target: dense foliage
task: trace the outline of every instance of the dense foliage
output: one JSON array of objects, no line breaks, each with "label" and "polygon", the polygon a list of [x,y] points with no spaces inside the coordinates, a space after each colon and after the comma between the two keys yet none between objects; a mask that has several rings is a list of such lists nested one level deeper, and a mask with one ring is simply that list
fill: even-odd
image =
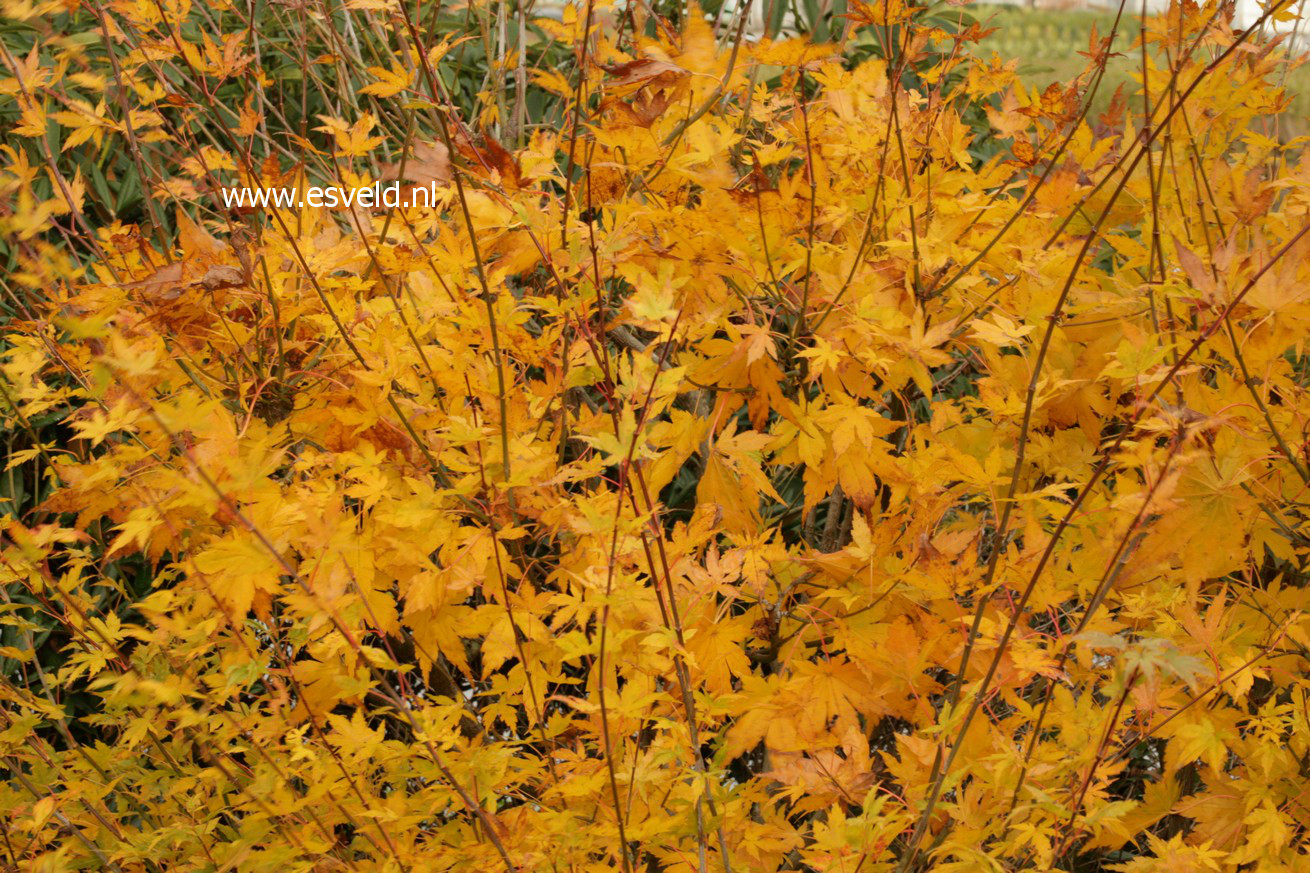
[{"label": "dense foliage", "polygon": [[[1037,91],[1018,82],[1014,64],[974,52],[987,30],[956,7],[918,8],[892,0],[808,9],[830,41],[747,39],[741,9],[568,6],[558,22],[505,3],[452,7],[379,0],[5,2],[0,189],[6,319],[0,395],[8,444],[0,602],[0,858],[16,870],[972,871],[1025,869],[1167,871],[1304,870],[1310,825],[1310,358],[1310,165],[1281,122],[1288,57],[1277,44],[1230,28],[1224,7],[1189,3],[1091,37],[1082,75]],[[368,184],[381,177],[440,189],[436,208],[228,210],[216,193],[224,185]],[[1089,112],[1108,60],[1122,51],[1142,72],[1100,112]]]}]

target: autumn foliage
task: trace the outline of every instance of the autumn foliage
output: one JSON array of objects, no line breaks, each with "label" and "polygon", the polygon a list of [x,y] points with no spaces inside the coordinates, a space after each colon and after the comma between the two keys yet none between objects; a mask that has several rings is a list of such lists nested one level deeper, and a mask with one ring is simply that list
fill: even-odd
[{"label": "autumn foliage", "polygon": [[[1232,28],[1226,10],[1188,2],[1091,38],[1083,76],[1037,89],[975,45],[987,31],[960,8],[853,2],[820,42],[748,38],[733,11],[568,6],[560,22],[503,3],[455,8],[467,32],[430,27],[431,3],[269,3],[287,31],[260,31],[254,3],[8,3],[28,51],[5,36],[0,225],[7,260],[1,398],[9,452],[1,562],[0,856],[7,869],[599,871],[1303,871],[1310,839],[1310,164],[1283,126],[1285,45]],[[219,186],[365,185],[380,177],[440,188],[436,208],[228,210]],[[1115,52],[1141,60],[1137,85],[1091,111],[1101,74]],[[459,52],[483,44],[490,60],[467,76]]]}]

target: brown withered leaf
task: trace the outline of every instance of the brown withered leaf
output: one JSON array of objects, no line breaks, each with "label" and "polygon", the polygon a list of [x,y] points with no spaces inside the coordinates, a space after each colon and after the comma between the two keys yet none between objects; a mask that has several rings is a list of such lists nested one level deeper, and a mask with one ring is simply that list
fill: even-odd
[{"label": "brown withered leaf", "polygon": [[600,103],[601,110],[610,110],[627,125],[638,127],[650,127],[669,107],[668,91],[662,88],[652,93],[650,89],[644,88],[635,93],[631,101],[619,100],[613,97]]},{"label": "brown withered leaf", "polygon": [[665,112],[671,102],[668,92],[663,88],[651,94],[649,90],[644,89],[636,94],[629,107],[639,125],[647,128]]},{"label": "brown withered leaf", "polygon": [[147,278],[136,282],[126,283],[120,287],[144,292],[147,297],[157,302],[166,302],[178,299],[184,292],[193,288],[201,288],[208,291],[244,286],[248,282],[241,268],[224,264],[212,264],[198,278],[183,261],[177,261],[158,269]]},{"label": "brown withered leaf", "polygon": [[[210,291],[246,285],[248,272],[241,267],[222,262],[228,253],[228,247],[210,234],[204,227],[190,218],[183,210],[179,209],[176,215],[179,245],[183,257],[157,269],[144,279],[135,282],[125,283],[121,287],[142,292],[146,299],[157,303],[175,301],[189,289],[200,288]],[[243,258],[241,250],[237,250],[238,259],[244,263],[250,259],[248,250]]]},{"label": "brown withered leaf", "polygon": [[246,280],[241,269],[228,265],[212,265],[196,284],[205,289],[211,291],[223,288],[239,287],[245,284]]},{"label": "brown withered leaf", "polygon": [[249,284],[253,276],[253,263],[250,248],[253,238],[252,234],[244,227],[238,227],[233,230],[229,241],[240,263],[245,283]]},{"label": "brown withered leaf", "polygon": [[468,170],[485,177],[490,177],[493,172],[499,175],[501,184],[508,188],[521,188],[521,172],[516,158],[499,144],[493,137],[484,133],[482,148],[475,146],[467,133],[461,131],[457,144],[457,148],[466,160]]},{"label": "brown withered leaf", "polygon": [[606,83],[606,87],[612,88],[650,80],[665,73],[671,73],[679,76],[688,74],[688,71],[672,63],[652,58],[642,58],[625,63],[610,65],[602,65],[602,68],[614,78]]},{"label": "brown withered leaf", "polygon": [[136,282],[126,283],[121,287],[129,289],[145,291],[152,297],[162,300],[174,300],[184,292],[185,286],[182,281],[184,273],[184,264],[180,261],[176,261],[156,270],[147,278]]},{"label": "brown withered leaf", "polygon": [[517,159],[491,136],[484,133],[485,154],[490,158],[491,165],[500,175],[503,181],[514,188],[521,188],[521,174]]},{"label": "brown withered leaf", "polygon": [[382,170],[381,179],[385,181],[405,181],[421,185],[432,183],[443,184],[451,180],[451,169],[449,153],[442,143],[416,142],[406,161],[394,163],[385,163],[381,165]]}]

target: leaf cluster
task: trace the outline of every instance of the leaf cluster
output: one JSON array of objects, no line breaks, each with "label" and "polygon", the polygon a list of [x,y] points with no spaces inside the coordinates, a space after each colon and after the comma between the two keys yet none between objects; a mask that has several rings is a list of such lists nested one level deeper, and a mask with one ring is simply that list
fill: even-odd
[{"label": "leaf cluster", "polygon": [[[1190,4],[1091,40],[1083,73],[1039,91],[1023,85],[1012,64],[973,53],[984,28],[895,1],[852,4],[833,41],[745,39],[745,13],[668,17],[589,4],[533,24],[568,63],[532,69],[542,123],[525,124],[511,55],[496,56],[476,112],[457,95],[459,40],[421,25],[436,7],[353,0],[336,9],[271,4],[262,14],[303,16],[305,33],[379,51],[363,85],[324,59],[316,120],[279,110],[275,43],[252,51],[251,6],[95,1],[63,15],[94,15],[106,45],[79,69],[62,34],[7,59],[0,97],[20,118],[3,145],[0,227],[12,246],[0,405],[15,442],[0,555],[2,854],[14,869],[672,871],[1295,870],[1305,863],[1310,742],[1308,585],[1310,164],[1275,128],[1286,58],[1276,44],[1232,31],[1223,6]],[[223,211],[214,185],[362,184],[383,174],[441,189],[438,204],[397,209]],[[140,167],[157,215],[146,228],[61,155],[91,142]],[[1141,52],[1138,89],[1089,112],[1112,52]],[[504,34],[517,11],[495,4],[460,11]],[[53,110],[71,87],[103,90],[100,104]]]}]

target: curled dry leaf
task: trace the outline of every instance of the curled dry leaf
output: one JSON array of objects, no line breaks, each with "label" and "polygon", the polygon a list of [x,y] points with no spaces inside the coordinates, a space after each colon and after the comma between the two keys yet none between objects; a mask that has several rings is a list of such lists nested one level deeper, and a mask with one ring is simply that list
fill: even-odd
[{"label": "curled dry leaf", "polygon": [[246,285],[246,276],[240,268],[224,264],[209,265],[202,274],[196,276],[186,263],[178,260],[157,270],[144,280],[122,284],[124,288],[142,291],[150,299],[164,302],[176,300],[188,289],[199,287],[209,291]]},{"label": "curled dry leaf", "polygon": [[238,287],[245,284],[245,277],[240,269],[229,265],[212,265],[205,273],[196,284],[207,290],[215,290],[223,288]]},{"label": "curled dry leaf", "polygon": [[145,279],[135,282],[123,284],[124,288],[144,291],[151,297],[162,300],[174,300],[186,289],[182,283],[184,270],[184,264],[180,261],[176,261],[158,269]]},{"label": "curled dry leaf", "polygon": [[627,63],[603,66],[604,70],[615,78],[606,83],[606,87],[615,88],[636,83],[643,83],[667,73],[679,76],[687,75],[688,71],[673,63],[653,58],[641,58]]}]

